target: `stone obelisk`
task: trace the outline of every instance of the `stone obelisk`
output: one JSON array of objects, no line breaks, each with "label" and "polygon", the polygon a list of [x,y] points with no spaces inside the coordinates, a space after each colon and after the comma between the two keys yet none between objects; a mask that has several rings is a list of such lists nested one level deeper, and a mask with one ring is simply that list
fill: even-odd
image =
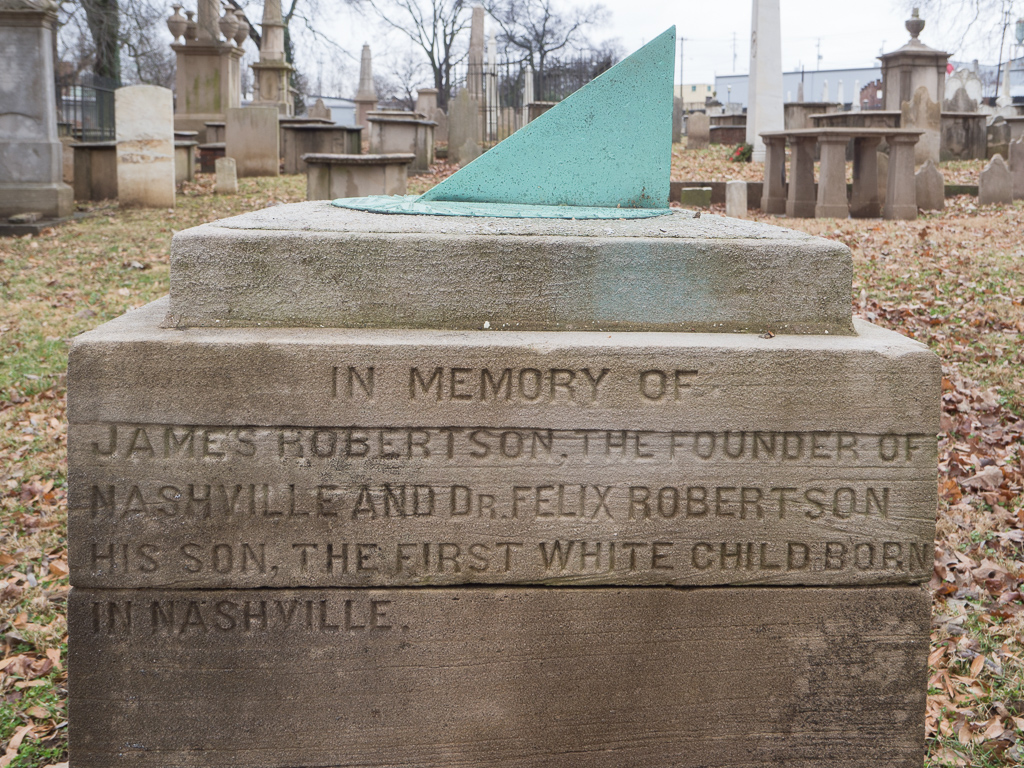
[{"label": "stone obelisk", "polygon": [[73,192],[62,178],[62,147],[57,135],[57,126],[53,56],[53,37],[57,19],[57,3],[52,0],[0,0],[0,113],[8,113],[0,118],[0,221],[21,213],[37,213],[48,219],[62,218],[70,214],[73,204]]},{"label": "stone obelisk", "polygon": [[290,84],[290,77],[293,67],[285,60],[284,39],[285,26],[282,19],[281,0],[266,0],[264,7],[259,61],[252,65],[256,91],[253,106],[276,106],[282,116],[294,116],[294,101]]},{"label": "stone obelisk", "polygon": [[480,99],[483,95],[483,81],[485,46],[485,32],[484,28],[485,10],[478,5],[473,7],[472,12],[467,77],[467,87],[472,98]]},{"label": "stone obelisk", "polygon": [[355,100],[357,105],[356,114],[356,124],[366,128],[370,127],[367,118],[368,114],[376,110],[378,100],[372,72],[372,56],[369,44],[364,44],[361,55],[359,85]]},{"label": "stone obelisk", "polygon": [[747,131],[747,143],[754,146],[753,159],[757,162],[763,162],[765,157],[765,146],[760,134],[764,132],[784,129],[783,95],[783,80],[781,50],[780,0],[753,0]]}]

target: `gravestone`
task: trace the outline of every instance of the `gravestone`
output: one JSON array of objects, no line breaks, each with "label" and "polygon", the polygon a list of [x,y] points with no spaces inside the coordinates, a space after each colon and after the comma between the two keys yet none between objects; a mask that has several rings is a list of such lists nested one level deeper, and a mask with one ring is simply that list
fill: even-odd
[{"label": "gravestone", "polygon": [[943,104],[943,111],[953,113],[976,113],[978,110],[978,103],[976,99],[971,98],[966,88],[961,86],[956,89],[951,98],[945,100]]},{"label": "gravestone", "polygon": [[310,118],[326,119],[328,120],[332,119],[332,113],[330,108],[326,107],[322,99],[323,98],[318,98],[312,107],[307,110],[307,113]]},{"label": "gravestone", "polygon": [[987,128],[986,134],[987,144],[987,158],[991,159],[998,155],[1005,157],[1009,157],[1009,147],[1012,137],[1012,132],[1011,127],[1004,117],[998,115]]},{"label": "gravestone", "polygon": [[979,203],[983,205],[994,204],[1012,204],[1013,198],[1013,180],[1010,169],[1001,156],[997,154],[988,163],[981,173],[979,181]]},{"label": "gravestone", "polygon": [[175,207],[175,161],[173,95],[169,89],[151,85],[138,85],[119,88],[115,91],[117,188],[119,205],[126,207],[150,207],[171,208]]},{"label": "gravestone", "polygon": [[753,146],[753,162],[764,162],[766,150],[761,134],[771,131],[784,129],[783,79],[780,0],[753,0],[750,46],[750,56],[746,142]]},{"label": "gravestone", "polygon": [[937,167],[929,160],[915,175],[917,205],[920,210],[927,211],[944,209],[945,192],[944,177]]},{"label": "gravestone", "polygon": [[481,142],[482,126],[479,100],[470,95],[469,89],[462,89],[454,99],[449,102],[448,125],[449,161],[463,166],[481,154]]},{"label": "gravestone", "polygon": [[1010,160],[1009,164],[1012,178],[1012,193],[1013,199],[1024,199],[1024,136],[1010,144],[1009,154]]},{"label": "gravestone", "polygon": [[710,118],[704,113],[699,112],[689,115],[687,122],[687,149],[695,150],[708,148],[710,141]]},{"label": "gravestone", "polygon": [[215,160],[215,172],[216,176],[215,185],[215,192],[218,194],[237,194],[238,190],[238,185],[236,164],[234,159],[230,157],[222,157]]},{"label": "gravestone", "polygon": [[3,0],[0,4],[0,114],[0,176],[0,224],[9,217],[27,212],[39,213],[48,220],[64,218],[70,214],[73,206],[73,189],[63,181],[64,149],[58,137],[53,59],[54,39],[58,4],[49,0]]},{"label": "gravestone", "polygon": [[[664,208],[669,183],[674,29],[652,42],[657,77],[617,94],[631,114],[659,117],[659,126],[606,160],[615,168],[635,151],[658,155],[650,202],[630,196],[631,181],[611,177],[572,205],[557,205],[561,189],[537,205],[482,199],[365,198],[278,206],[177,233],[172,244],[171,295],[75,339],[69,364],[70,736],[74,768],[555,765],[567,767],[755,765],[919,767],[923,760],[930,597],[921,586],[932,576],[940,364],[923,344],[851,318],[852,261],[848,247],[794,231]],[[509,177],[511,166],[540,169],[536,130],[515,156],[489,151],[478,164],[494,177],[535,193],[537,176]],[[587,104],[597,80],[539,119],[536,126]],[[593,138],[583,130],[565,139],[567,158],[585,150]],[[466,168],[447,190],[466,190],[481,171]]]},{"label": "gravestone", "polygon": [[748,205],[748,186],[746,181],[730,181],[726,183],[726,215],[733,218],[743,219],[747,218]]},{"label": "gravestone", "polygon": [[225,136],[225,155],[235,159],[238,177],[271,176],[278,176],[280,172],[280,146],[278,108],[269,106],[234,108],[227,110]]},{"label": "gravestone", "polygon": [[942,128],[942,122],[940,105],[931,99],[928,88],[921,86],[915,92],[912,100],[902,103],[901,127],[907,129],[916,129],[924,132],[915,146],[915,164],[920,165],[930,161],[936,164],[940,163],[940,148]]},{"label": "gravestone", "polygon": [[681,142],[684,130],[684,104],[683,100],[675,97],[673,111],[672,134],[673,145]]}]

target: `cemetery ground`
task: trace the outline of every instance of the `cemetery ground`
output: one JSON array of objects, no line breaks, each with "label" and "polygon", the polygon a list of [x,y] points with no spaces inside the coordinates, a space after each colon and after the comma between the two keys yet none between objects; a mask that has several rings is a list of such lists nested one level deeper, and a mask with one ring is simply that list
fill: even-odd
[{"label": "cemetery ground", "polygon": [[[853,250],[855,273],[852,301],[855,314],[928,344],[944,361],[936,564],[930,588],[934,596],[928,708],[928,765],[991,768],[1024,764],[1024,437],[1024,251],[1017,234],[1024,226],[1024,204],[979,208],[975,197],[950,198],[945,213],[923,215],[916,223],[869,220],[788,220],[756,215],[758,219],[842,241]],[[304,176],[241,180],[238,196],[216,196],[211,175],[181,189],[176,210],[119,210],[116,203],[97,205],[70,224],[30,237],[0,240],[0,768],[40,768],[66,761],[66,534],[65,373],[70,338],[167,293],[172,232],[237,213],[305,199]],[[672,178],[700,180],[757,179],[758,167],[728,162],[728,146],[675,155]],[[948,182],[975,183],[981,163],[943,167]],[[422,192],[454,169],[440,164],[431,175],[411,178],[410,192]]]}]

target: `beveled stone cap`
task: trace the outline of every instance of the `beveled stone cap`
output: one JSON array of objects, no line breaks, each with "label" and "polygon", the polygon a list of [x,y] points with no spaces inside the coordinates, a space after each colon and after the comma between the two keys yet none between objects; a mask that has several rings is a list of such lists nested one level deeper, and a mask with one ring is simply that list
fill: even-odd
[{"label": "beveled stone cap", "polygon": [[169,325],[180,327],[313,327],[368,328],[750,332],[850,335],[853,331],[851,303],[852,265],[850,250],[843,244],[764,224],[680,211],[646,220],[578,220],[466,218],[375,214],[337,208],[322,201],[279,206],[196,227],[176,234],[172,246]]}]

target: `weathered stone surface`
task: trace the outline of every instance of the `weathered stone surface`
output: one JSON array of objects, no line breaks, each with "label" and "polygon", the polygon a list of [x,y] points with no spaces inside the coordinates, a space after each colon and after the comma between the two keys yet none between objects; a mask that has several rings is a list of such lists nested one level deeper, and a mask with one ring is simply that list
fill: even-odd
[{"label": "weathered stone surface", "polygon": [[1012,179],[1012,191],[1013,199],[1020,199],[1024,198],[1024,135],[1021,138],[1011,142],[1009,150],[1010,167]]},{"label": "weathered stone surface", "polygon": [[73,144],[75,159],[74,195],[76,200],[90,201],[95,200],[116,200],[118,196],[118,182],[117,151],[115,142],[93,142]]},{"label": "weathered stone surface", "polygon": [[940,163],[940,148],[942,128],[941,108],[939,103],[933,100],[927,87],[922,85],[915,90],[912,100],[903,102],[902,107],[901,128],[920,130],[924,132],[915,146],[914,151],[915,163],[919,165],[929,161]]},{"label": "weathered stone surface", "polygon": [[726,215],[733,218],[743,219],[747,218],[748,203],[748,184],[744,181],[729,181],[726,185]]},{"label": "weathered stone surface", "polygon": [[708,147],[710,140],[710,122],[709,118],[705,113],[697,112],[688,116],[687,123],[687,149],[702,149]]},{"label": "weathered stone surface", "polygon": [[54,28],[57,22],[56,7],[49,3],[25,4],[7,3],[0,10],[0,221],[24,212],[41,212],[48,220],[69,216],[73,207],[72,188],[63,181],[64,150],[57,134],[56,103],[54,88]]},{"label": "weathered stone surface", "polygon": [[75,768],[228,768],[301,768],[316,766],[463,766],[619,768],[626,765],[821,768],[920,768],[923,756],[930,596],[918,586],[868,589],[592,589],[205,591],[73,591],[69,602],[71,755]]},{"label": "weathered stone surface", "polygon": [[678,201],[682,206],[690,208],[709,208],[711,204],[712,190],[710,187],[685,187],[680,190]]},{"label": "weathered stone surface", "polygon": [[270,106],[257,107],[229,108],[226,115],[225,150],[226,155],[235,159],[238,177],[269,176],[278,176],[280,172],[280,145],[279,141],[278,108]]},{"label": "weathered stone surface", "polygon": [[77,339],[70,360],[71,562],[75,586],[267,586],[474,583],[603,583],[656,584],[916,582],[929,578],[934,523],[938,360],[920,344],[863,323],[852,337],[672,334],[668,335],[237,329],[177,331],[157,328],[167,303],[159,302]]},{"label": "weathered stone surface", "polygon": [[945,193],[945,185],[943,176],[934,163],[929,160],[916,174],[915,178],[916,184],[916,194],[918,209],[926,211],[944,209]]},{"label": "weathered stone surface", "polygon": [[999,204],[1012,204],[1013,198],[1013,180],[1010,170],[1002,156],[997,154],[988,163],[981,173],[979,181],[979,201],[980,205]]},{"label": "weathered stone surface", "polygon": [[[479,329],[759,331],[842,334],[850,332],[849,286],[853,277],[849,250],[841,244],[765,225],[678,212],[642,221],[601,221],[464,219],[372,214],[336,208],[322,202],[280,206],[177,233],[172,248],[171,298],[174,322],[182,326],[251,325]],[[508,264],[517,265],[512,279]]]},{"label": "weathered stone surface", "polygon": [[215,171],[216,175],[215,190],[216,194],[237,194],[238,190],[237,170],[235,160],[230,157],[222,157],[215,160]]},{"label": "weathered stone surface", "polygon": [[332,154],[311,153],[303,155],[301,159],[307,175],[307,200],[314,201],[353,197],[405,195],[407,191],[408,170],[415,157],[412,153],[383,155],[361,154]]},{"label": "weathered stone surface", "polygon": [[118,88],[115,92],[117,160],[117,189],[119,205],[126,206],[173,208],[175,204],[175,173],[173,95],[169,89],[151,85],[139,85]]}]

